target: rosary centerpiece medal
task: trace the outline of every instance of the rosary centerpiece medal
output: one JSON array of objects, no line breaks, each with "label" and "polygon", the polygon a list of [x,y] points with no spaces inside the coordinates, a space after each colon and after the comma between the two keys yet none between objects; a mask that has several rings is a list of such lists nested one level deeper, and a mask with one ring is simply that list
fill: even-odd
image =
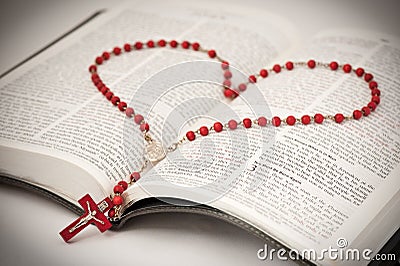
[{"label": "rosary centerpiece medal", "polygon": [[145,150],[147,157],[148,161],[152,163],[153,165],[156,164],[162,160],[166,157],[166,153],[162,145],[159,143],[155,141],[150,138],[145,148]]}]

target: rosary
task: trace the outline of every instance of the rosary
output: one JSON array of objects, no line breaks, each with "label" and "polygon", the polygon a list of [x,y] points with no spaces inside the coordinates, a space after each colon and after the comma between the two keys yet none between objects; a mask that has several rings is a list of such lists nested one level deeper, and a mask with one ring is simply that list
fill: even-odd
[{"label": "rosary", "polygon": [[218,60],[221,64],[224,79],[223,86],[223,93],[226,98],[232,99],[238,96],[241,92],[245,91],[250,83],[256,83],[258,79],[266,79],[271,72],[277,74],[283,71],[291,71],[297,68],[323,68],[337,71],[341,70],[346,74],[353,73],[367,83],[371,93],[371,99],[367,105],[359,109],[354,110],[350,116],[339,113],[332,115],[325,115],[318,113],[311,115],[304,115],[299,118],[292,115],[282,118],[275,116],[269,119],[263,116],[253,119],[245,117],[242,121],[230,120],[224,124],[218,121],[211,126],[202,126],[194,131],[188,131],[184,137],[166,149],[167,152],[173,152],[181,145],[188,141],[193,141],[198,138],[228,130],[235,130],[240,126],[247,129],[256,126],[263,127],[270,126],[279,127],[284,125],[293,126],[297,123],[305,125],[312,124],[323,124],[324,120],[330,120],[339,124],[348,120],[358,120],[374,111],[380,102],[380,92],[372,74],[365,72],[363,68],[354,68],[349,64],[342,65],[337,62],[323,63],[312,60],[305,62],[294,62],[288,61],[284,65],[276,64],[270,69],[261,69],[258,74],[250,75],[246,82],[239,84],[237,88],[231,88],[232,73],[229,69],[229,63],[218,56],[215,50],[208,50],[201,47],[199,43],[184,41],[180,43],[174,40],[168,42],[164,40],[155,41],[151,40],[145,43],[137,42],[133,44],[125,43],[122,48],[116,47],[111,51],[104,51],[102,55],[95,58],[95,63],[89,67],[92,82],[105,97],[109,101],[130,119],[134,121],[143,133],[144,139],[147,143],[146,149],[147,159],[141,169],[130,174],[127,181],[121,180],[113,187],[113,194],[96,204],[88,193],[78,201],[84,210],[84,214],[59,233],[63,239],[67,242],[88,225],[94,223],[102,233],[112,226],[111,221],[119,221],[124,200],[122,195],[127,188],[139,180],[143,171],[149,162],[156,163],[165,158],[166,154],[163,147],[152,139],[149,134],[150,126],[141,114],[135,112],[133,108],[129,106],[110,90],[100,77],[97,71],[98,67],[113,57],[136,50],[169,47],[173,49],[180,48],[186,50],[190,49],[207,54],[210,58]]}]

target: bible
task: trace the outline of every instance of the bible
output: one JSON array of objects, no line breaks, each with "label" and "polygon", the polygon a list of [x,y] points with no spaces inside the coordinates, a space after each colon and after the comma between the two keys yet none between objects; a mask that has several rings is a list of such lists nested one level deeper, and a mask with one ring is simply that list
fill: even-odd
[{"label": "bible", "polygon": [[[125,191],[121,219],[112,222],[114,229],[120,229],[129,219],[150,213],[167,212],[188,212],[211,216],[235,224],[279,248],[298,251],[300,263],[328,265],[335,264],[351,264],[355,262],[320,255],[331,246],[346,254],[346,250],[366,251],[371,259],[399,227],[400,186],[399,85],[396,79],[399,72],[400,43],[397,38],[378,33],[347,30],[327,30],[305,40],[295,34],[295,24],[274,16],[260,16],[257,10],[248,8],[247,12],[233,6],[224,17],[204,7],[197,7],[169,10],[167,6],[154,7],[143,3],[138,7],[123,6],[100,15],[0,79],[1,106],[0,157],[1,180],[45,194],[82,216],[68,230],[67,234],[80,230],[98,213],[108,210],[101,202],[111,194],[115,184],[143,165],[146,146],[140,131],[100,94],[91,82],[87,68],[99,53],[126,42],[154,38],[170,40],[197,40],[206,48],[213,48],[236,69],[232,78],[243,77],[286,60],[301,61],[312,58],[322,62],[337,61],[363,67],[374,75],[382,92],[382,101],[376,111],[358,121],[346,121],[342,124],[300,125],[275,128],[268,124],[267,131],[239,129],[233,133],[213,134],[183,145],[156,164],[147,166],[140,180]],[[193,74],[188,69],[193,65],[222,79],[222,71],[193,51],[165,49],[145,49],[108,61],[101,73],[116,92],[150,120],[152,137],[168,148],[187,131],[211,124],[217,119],[225,123],[235,115],[239,121],[259,108],[279,117],[319,112],[330,113],[338,110],[349,114],[355,107],[362,106],[370,94],[364,82],[342,73],[297,69],[290,73],[284,72],[259,81],[234,100],[226,101],[219,85],[199,82],[181,83],[176,87],[168,86],[170,79]],[[99,228],[110,221],[96,218]],[[268,257],[265,249],[259,252],[260,258]],[[88,193],[92,196],[85,201],[78,201]],[[313,249],[316,254],[301,252]],[[245,99],[255,99],[250,105]],[[163,95],[153,101],[154,95]]]}]

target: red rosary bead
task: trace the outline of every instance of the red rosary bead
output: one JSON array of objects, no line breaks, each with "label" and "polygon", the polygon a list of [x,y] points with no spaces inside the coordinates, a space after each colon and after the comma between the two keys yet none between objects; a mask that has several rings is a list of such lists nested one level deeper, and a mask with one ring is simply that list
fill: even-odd
[{"label": "red rosary bead", "polygon": [[101,88],[103,85],[104,85],[100,79],[98,77],[97,79],[93,79],[93,83],[98,89],[100,85]]},{"label": "red rosary bead", "polygon": [[229,62],[225,61],[224,60],[221,64],[221,68],[224,70],[230,69],[229,68]]},{"label": "red rosary bead", "polygon": [[267,119],[264,117],[262,116],[258,118],[257,121],[258,125],[262,127],[266,126],[267,124]]},{"label": "red rosary bead", "polygon": [[286,69],[290,71],[291,70],[294,68],[294,64],[290,61],[288,61],[285,65]]},{"label": "red rosary bead", "polygon": [[362,108],[362,111],[364,116],[368,116],[371,112],[370,108],[366,106]]},{"label": "red rosary bead", "polygon": [[103,52],[102,56],[104,60],[108,60],[110,57],[110,53],[108,52]]},{"label": "red rosary bead", "polygon": [[368,107],[372,110],[370,111],[375,111],[375,110],[377,106],[378,105],[374,102],[371,102],[367,104],[367,108]]},{"label": "red rosary bead", "polygon": [[96,87],[97,87],[100,92],[101,92],[105,89],[107,89],[107,88],[103,83],[99,83]]},{"label": "red rosary bead", "polygon": [[99,84],[101,84],[100,86],[104,85],[102,82],[102,81],[98,75],[97,74],[93,74],[92,77],[92,81],[94,85],[98,88]]},{"label": "red rosary bead", "polygon": [[338,64],[337,62],[333,61],[329,64],[330,69],[333,70],[337,70],[339,65]]},{"label": "red rosary bead", "polygon": [[239,83],[238,89],[243,92],[244,91],[247,89],[247,85],[243,83],[241,83],[240,85]]},{"label": "red rosary bead", "polygon": [[368,82],[369,82],[373,79],[373,75],[369,73],[365,73],[364,78],[365,81]]},{"label": "red rosary bead", "polygon": [[128,105],[124,102],[119,102],[118,105],[118,109],[121,111],[125,111],[125,110],[127,106]]},{"label": "red rosary bead", "polygon": [[133,172],[130,176],[130,180],[133,182],[137,182],[140,178],[141,176],[139,172]]},{"label": "red rosary bead", "polygon": [[123,201],[123,200],[122,196],[116,195],[112,200],[113,204],[117,206],[122,205]]},{"label": "red rosary bead", "polygon": [[295,124],[296,122],[296,118],[293,116],[288,116],[286,119],[286,123],[291,126]]},{"label": "red rosary bead", "polygon": [[257,79],[255,75],[250,75],[249,78],[249,82],[252,83],[256,83],[257,81]]},{"label": "red rosary bead", "polygon": [[101,79],[97,77],[98,78],[92,78],[93,84],[97,87],[100,82],[102,85],[102,83]]},{"label": "red rosary bead", "polygon": [[192,47],[194,51],[198,51],[200,47],[200,44],[196,42],[192,44]]},{"label": "red rosary bead", "polygon": [[[93,73],[91,76],[92,81],[94,82],[100,80],[100,78],[98,74],[97,73]],[[96,71],[97,69],[98,68],[94,65],[92,65],[96,67]]]},{"label": "red rosary bead", "polygon": [[369,88],[372,90],[373,89],[378,88],[378,85],[376,81],[371,81],[369,84]]},{"label": "red rosary bead", "polygon": [[93,82],[96,87],[99,88],[99,86],[102,87],[104,85],[101,79],[100,78],[97,78],[93,79]]},{"label": "red rosary bead", "polygon": [[166,41],[162,39],[158,41],[157,44],[159,47],[165,47],[166,45]]},{"label": "red rosary bead", "polygon": [[101,80],[100,82],[96,83],[96,86],[100,92],[101,88],[103,88],[105,86],[103,82],[102,84]]},{"label": "red rosary bead", "polygon": [[169,41],[171,42],[169,43],[172,48],[176,48],[178,46],[178,42],[174,40],[171,40],[173,41]]},{"label": "red rosary bead", "polygon": [[142,115],[138,114],[137,113],[134,117],[134,120],[136,124],[141,124],[141,123],[144,119],[144,117]]},{"label": "red rosary bead", "polygon": [[123,187],[119,185],[115,185],[113,190],[115,194],[116,193],[122,194],[124,192],[124,188]]},{"label": "red rosary bead", "polygon": [[98,56],[98,58],[97,56],[95,60],[96,64],[101,65],[102,64],[104,59],[103,58],[103,57]]},{"label": "red rosary bead", "polygon": [[148,40],[146,44],[148,48],[154,48],[155,46],[155,44],[153,40],[149,40],[149,42]]},{"label": "red rosary bead", "polygon": [[233,120],[228,121],[228,127],[232,130],[236,129],[237,127],[237,122],[236,121],[232,119]]},{"label": "red rosary bead", "polygon": [[127,117],[132,117],[132,116],[134,113],[134,109],[130,107],[128,107],[125,109],[125,113]]},{"label": "red rosary bead", "polygon": [[371,95],[374,96],[380,96],[380,90],[378,89],[372,89],[371,91]]},{"label": "red rosary bead", "polygon": [[349,64],[345,64],[343,67],[343,71],[346,73],[350,73],[352,69],[351,65]]},{"label": "red rosary bead", "polygon": [[353,117],[355,120],[359,120],[362,116],[362,112],[359,110],[354,110],[353,113]]},{"label": "red rosary bead", "polygon": [[103,86],[100,91],[101,91],[101,92],[104,96],[109,90],[109,88],[105,86]]},{"label": "red rosary bead", "polygon": [[140,130],[143,132],[148,132],[149,130],[149,124],[147,123],[144,123],[140,124]]},{"label": "red rosary bead", "polygon": [[239,94],[236,90],[232,90],[233,93],[232,98],[236,98]]},{"label": "red rosary bead", "polygon": [[312,69],[315,68],[316,64],[315,60],[312,60],[312,59],[307,62],[308,67]]},{"label": "red rosary bead", "polygon": [[271,121],[272,125],[276,127],[279,127],[281,124],[281,119],[278,117],[276,116],[272,118]]},{"label": "red rosary bead", "polygon": [[125,43],[123,47],[125,52],[130,52],[132,48],[130,44],[128,43],[126,43],[126,45]]},{"label": "red rosary bead", "polygon": [[114,47],[113,49],[113,53],[116,55],[120,55],[121,53],[121,48],[117,47]]},{"label": "red rosary bead", "polygon": [[303,115],[301,118],[301,120],[302,124],[306,125],[310,124],[311,120],[311,117],[308,115]]},{"label": "red rosary bead", "polygon": [[124,188],[122,189],[126,190],[128,187],[128,183],[127,182],[122,180],[123,181],[119,181],[118,184],[120,186]]},{"label": "red rosary bead", "polygon": [[190,48],[190,43],[187,41],[183,41],[181,44],[181,45],[183,49],[187,49]]},{"label": "red rosary bead", "polygon": [[95,75],[98,77],[94,77],[94,74],[92,78],[93,83],[98,89],[102,87],[103,86],[104,86],[103,82],[102,81],[97,75],[97,74]]},{"label": "red rosary bead", "polygon": [[217,55],[215,50],[209,50],[208,52],[208,56],[211,58],[215,58],[216,56]]},{"label": "red rosary bead", "polygon": [[120,100],[121,99],[117,96],[113,96],[111,99],[111,103],[116,106],[119,104]]},{"label": "red rosary bead", "polygon": [[225,79],[229,79],[233,76],[232,75],[231,71],[227,70],[224,72],[224,77]]},{"label": "red rosary bead", "polygon": [[339,113],[335,115],[334,118],[336,123],[340,123],[344,121],[345,118],[343,114]]},{"label": "red rosary bead", "polygon": [[231,84],[232,85],[230,80],[226,79],[225,81],[224,79],[223,86],[226,88],[230,88]]},{"label": "red rosary bead", "polygon": [[200,135],[205,136],[207,136],[209,134],[209,130],[206,126],[202,126],[202,128],[201,126],[199,130],[200,134]]},{"label": "red rosary bead", "polygon": [[380,97],[378,96],[372,96],[371,101],[374,102],[378,105],[380,102]]},{"label": "red rosary bead", "polygon": [[273,71],[276,73],[279,73],[281,70],[281,66],[279,64],[275,64],[273,67]]},{"label": "red rosary bead", "polygon": [[260,74],[261,77],[266,78],[268,75],[268,71],[265,69],[261,69],[259,74]]},{"label": "red rosary bead", "polygon": [[143,43],[141,42],[136,42],[134,45],[135,49],[138,50],[142,49],[143,47]]},{"label": "red rosary bead", "polygon": [[362,68],[357,68],[355,72],[358,77],[362,77],[364,74],[364,69]]},{"label": "red rosary bead", "polygon": [[100,92],[101,90],[105,85],[104,84],[104,82],[103,84],[100,80],[96,80],[95,85]]},{"label": "red rosary bead", "polygon": [[195,140],[196,136],[194,132],[192,131],[188,131],[186,134],[186,138],[190,141],[191,141]]},{"label": "red rosary bead", "polygon": [[105,96],[107,100],[111,100],[111,98],[112,98],[114,94],[110,91],[108,91],[105,95]]},{"label": "red rosary bead", "polygon": [[222,123],[218,122],[215,122],[213,126],[213,127],[216,133],[217,132],[221,132],[223,130],[223,126]]},{"label": "red rosary bead", "polygon": [[234,91],[231,89],[225,89],[224,92],[224,96],[227,98],[234,98],[236,95],[235,91]]},{"label": "red rosary bead", "polygon": [[323,115],[318,113],[319,114],[315,114],[314,117],[315,124],[316,123],[320,124],[323,123],[324,119],[324,116]]},{"label": "red rosary bead", "polygon": [[251,119],[247,118],[246,118],[244,119],[243,120],[243,124],[245,128],[250,128],[252,125],[252,123]]},{"label": "red rosary bead", "polygon": [[109,210],[108,213],[108,217],[113,218],[114,217],[116,213],[114,208],[113,208]]},{"label": "red rosary bead", "polygon": [[89,68],[89,72],[92,73],[97,71],[97,69],[96,65],[90,65]]}]

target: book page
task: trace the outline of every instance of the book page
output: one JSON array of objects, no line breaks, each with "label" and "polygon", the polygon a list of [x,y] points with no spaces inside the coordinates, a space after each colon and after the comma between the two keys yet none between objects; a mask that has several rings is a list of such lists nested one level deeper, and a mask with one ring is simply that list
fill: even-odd
[{"label": "book page", "polygon": [[[150,172],[142,182],[142,189],[150,195],[169,196],[175,195],[191,200],[209,204],[241,218],[270,234],[289,246],[298,250],[313,248],[319,251],[330,246],[337,248],[337,239],[345,238],[349,247],[378,247],[373,251],[374,255],[400,225],[394,221],[399,209],[395,199],[399,196],[400,179],[400,164],[399,107],[400,97],[397,78],[400,73],[400,41],[392,37],[356,32],[347,32],[342,30],[325,33],[315,37],[305,50],[292,58],[303,61],[312,58],[324,62],[337,61],[363,67],[374,75],[382,92],[381,103],[369,117],[337,124],[326,120],[323,125],[297,125],[293,127],[270,128],[262,130],[257,127],[245,131],[241,129],[212,135],[184,146]],[[349,116],[354,109],[360,109],[370,101],[370,90],[367,83],[354,75],[345,74],[341,71],[299,69],[274,75],[256,85],[267,99],[268,107],[264,107],[266,112],[285,117],[291,113],[299,118],[303,114],[333,114],[340,112]],[[211,116],[227,121],[233,118],[239,121],[245,117],[253,117],[263,99],[253,101],[253,106],[244,100],[235,100],[229,110],[219,107]],[[387,226],[377,229],[381,233],[373,235],[372,230],[384,216]],[[250,90],[244,94],[244,98],[258,97]]]},{"label": "book page", "polygon": [[[288,38],[293,34],[286,34],[290,29],[287,22],[273,16],[263,17],[250,7],[247,13],[241,8],[232,6],[225,16],[221,17],[201,5],[172,10],[168,5],[153,5],[149,2],[136,7],[124,6],[104,14],[50,49],[1,80],[0,91],[2,100],[0,124],[1,152],[1,171],[5,173],[15,173],[30,182],[65,192],[64,196],[72,200],[80,198],[88,188],[76,185],[66,170],[55,177],[44,173],[53,166],[44,159],[36,164],[42,167],[29,167],[25,162],[40,154],[66,160],[87,172],[74,179],[86,179],[93,176],[103,192],[110,191],[116,180],[124,179],[130,172],[139,170],[144,160],[143,154],[144,144],[142,135],[137,126],[100,94],[91,82],[88,67],[97,55],[128,42],[164,39],[181,41],[186,40],[199,42],[206,49],[215,49],[221,57],[230,59],[232,64],[236,64],[244,71],[255,72],[261,64],[269,61],[296,40]],[[165,147],[177,139],[178,130],[167,119],[171,112],[171,108],[183,101],[196,99],[196,106],[188,105],[181,115],[186,116],[195,112],[204,114],[222,101],[221,86],[196,84],[189,90],[171,89],[161,102],[153,98],[171,88],[163,86],[154,87],[152,91],[140,90],[141,85],[154,74],[167,67],[184,61],[201,60],[210,60],[206,53],[198,53],[181,49],[174,50],[166,48],[137,51],[115,57],[99,68],[99,74],[114,93],[133,106],[137,113],[142,113],[149,122],[154,139],[163,139]],[[155,104],[161,105],[161,112],[155,112],[151,118],[148,111]],[[10,157],[9,148],[27,152],[24,157],[19,153]],[[273,35],[259,33],[262,27],[269,27]],[[218,64],[220,78],[222,83],[222,72]],[[272,26],[279,20],[279,28]],[[210,105],[209,98],[215,99]]]}]

